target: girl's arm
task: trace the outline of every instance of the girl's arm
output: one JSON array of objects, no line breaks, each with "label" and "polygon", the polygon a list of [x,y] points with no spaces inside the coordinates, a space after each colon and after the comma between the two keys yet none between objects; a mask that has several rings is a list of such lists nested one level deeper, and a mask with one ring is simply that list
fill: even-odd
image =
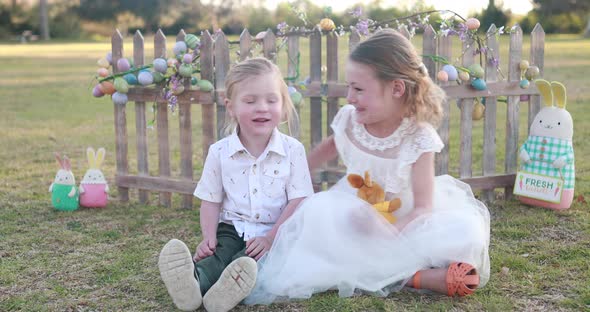
[{"label": "girl's arm", "polygon": [[423,153],[413,165],[411,173],[412,177],[412,183],[414,202],[414,208],[411,213],[401,218],[396,224],[399,229],[403,229],[406,225],[420,215],[428,213],[432,210],[433,203],[434,183],[434,152],[426,152],[428,153]]},{"label": "girl's arm", "polygon": [[216,248],[217,242],[216,233],[219,221],[219,215],[221,207],[221,203],[218,203],[202,200],[200,211],[200,222],[203,240],[198,244],[193,260],[198,261],[209,256],[213,255]]},{"label": "girl's arm", "polygon": [[334,139],[334,135],[331,135],[314,148],[309,154],[308,159],[309,168],[310,172],[312,172],[319,167],[324,163],[334,159],[338,156],[338,154]]}]

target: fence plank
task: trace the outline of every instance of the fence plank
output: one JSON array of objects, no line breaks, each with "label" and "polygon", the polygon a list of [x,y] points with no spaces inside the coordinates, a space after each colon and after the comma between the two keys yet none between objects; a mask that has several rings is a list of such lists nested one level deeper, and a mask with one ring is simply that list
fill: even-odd
[{"label": "fence plank", "polygon": [[435,80],[436,68],[436,64],[432,58],[425,56],[427,55],[437,55],[436,46],[437,43],[436,38],[436,33],[431,24],[426,26],[424,32],[422,45],[423,55],[422,61],[426,68],[431,79]]},{"label": "fence plank", "polygon": [[[321,49],[322,41],[321,31],[317,30],[310,36],[310,79],[312,84],[316,82],[321,83],[321,74],[322,58],[321,60],[322,53]],[[322,97],[310,97],[310,124],[311,146],[312,148],[321,142],[322,138]]]},{"label": "fence plank", "polygon": [[[287,60],[288,62],[287,67],[288,85],[292,85],[296,84],[299,79],[300,63],[299,36],[295,35],[287,36]],[[301,113],[300,109],[301,103],[296,103],[295,108],[297,117],[290,121],[293,125],[290,125],[291,135],[299,140],[300,136],[300,120]]]},{"label": "fence plank", "polygon": [[[545,33],[541,25],[538,22],[531,33],[530,56],[530,65],[538,66],[540,73],[540,77],[543,77],[544,71],[544,53]],[[536,115],[541,109],[541,101],[540,96],[536,95],[534,96],[530,96],[529,101],[528,125],[527,129],[529,129]]]},{"label": "fence plank", "polygon": [[250,57],[251,57],[252,36],[251,35],[248,30],[249,29],[244,29],[241,34],[239,43],[240,47],[239,52],[239,60],[242,61]]},{"label": "fence plank", "polygon": [[[327,35],[327,79],[328,83],[338,83],[338,35],[334,32],[332,32]],[[327,136],[334,134],[330,126],[339,108],[339,97],[327,97],[327,120],[326,126]],[[328,165],[335,166],[338,164],[338,160],[336,159],[329,162]]]},{"label": "fence plank", "polygon": [[276,36],[275,35],[271,29],[267,29],[264,36],[263,41],[263,53],[264,57],[270,60],[274,63],[276,64],[277,62]]},{"label": "fence plank", "polygon": [[[160,178],[169,178],[171,174],[170,161],[169,135],[168,116],[168,108],[166,102],[162,103],[156,102],[156,122],[158,146],[158,173]],[[166,58],[166,38],[160,28],[154,38],[154,58]],[[159,204],[166,207],[171,207],[171,192],[159,192]]]},{"label": "fence plank", "polygon": [[[191,107],[190,103],[180,101],[178,102],[179,122],[180,157],[180,170],[182,178],[188,181],[192,181],[193,177],[192,153],[192,132],[191,111]],[[193,202],[193,198],[192,194],[184,194],[182,197],[182,201],[181,206],[184,208],[192,208]],[[190,78],[184,78],[183,83],[186,90],[190,89],[191,85]],[[185,37],[185,32],[181,29],[177,37],[177,41],[183,41]]]},{"label": "fence plank", "polygon": [[[146,104],[142,101],[135,101],[136,127],[136,139],[138,175],[145,176],[149,175],[148,162],[147,122],[146,121]],[[145,64],[144,49],[144,39],[139,30],[137,30],[133,38],[134,54],[134,63],[137,68]],[[139,203],[146,204],[149,199],[149,193],[145,190],[138,189],[138,193]]]},{"label": "fence plank", "polygon": [[[115,131],[116,135],[116,159],[117,175],[126,175],[128,172],[128,142],[126,118],[126,105],[119,105],[115,104],[114,107]],[[123,38],[118,28],[111,38],[112,50],[112,59],[113,73],[118,73],[117,63],[119,59],[123,57]],[[121,186],[118,186],[119,199],[124,202],[129,201],[129,188]]]},{"label": "fence plank", "polygon": [[[225,79],[227,73],[230,67],[229,45],[225,35],[221,30],[215,34],[214,43],[214,67],[215,83],[216,89],[224,89]],[[223,99],[217,94],[217,128],[218,138],[224,137],[223,128],[225,124],[226,111]]]},{"label": "fence plank", "polygon": [[[487,97],[485,100],[485,104],[483,150],[483,159],[482,172],[483,176],[490,176],[495,174],[496,160],[496,133],[497,111],[497,97]],[[497,69],[492,63],[488,61],[490,57],[500,61],[499,50],[499,44],[496,36],[497,28],[493,23],[487,31],[487,50],[485,54],[486,64],[486,83],[494,82],[497,81]],[[483,190],[482,195],[482,200],[489,202],[493,201],[495,197],[493,188],[489,190]]]},{"label": "fence plank", "polygon": [[[437,175],[447,174],[449,169],[450,138],[450,119],[451,99],[447,98],[442,104],[443,107],[444,117],[438,129],[438,133],[444,144],[444,146],[440,153],[437,154],[435,159],[435,171]],[[452,52],[452,36],[440,36],[438,42],[438,50],[439,55],[446,57],[450,59]],[[433,79],[437,72],[436,63],[433,71],[429,73]]]},{"label": "fence plank", "polygon": [[400,32],[405,38],[409,40],[411,39],[411,35],[406,25],[402,25],[398,28],[398,32]]},{"label": "fence plank", "polygon": [[[207,156],[209,148],[215,141],[215,105],[201,105],[201,118],[203,141],[202,151],[203,157],[203,163]],[[213,40],[208,30],[201,34],[200,49],[200,62],[201,78],[210,81],[214,81],[213,68]]]},{"label": "fence plank", "polygon": [[[515,173],[517,168],[517,147],[519,136],[519,97],[515,96],[507,96],[507,103],[506,129],[505,166],[505,173]],[[520,71],[519,66],[522,56],[522,29],[517,24],[511,31],[509,52],[508,73],[508,81],[520,81]],[[505,198],[508,199],[512,197],[512,188],[505,188]]]},{"label": "fence plank", "polygon": [[360,42],[360,34],[356,28],[355,28],[351,30],[351,31],[349,39],[349,53],[351,53],[359,42]]},{"label": "fence plank", "polygon": [[[473,121],[472,117],[474,102],[473,98],[470,99],[461,99],[458,101],[461,112],[460,129],[460,155],[459,174],[460,178],[472,177],[472,131]],[[464,55],[463,53],[462,63],[465,68],[474,63],[474,53],[476,46],[475,41],[467,39],[463,45]]]}]

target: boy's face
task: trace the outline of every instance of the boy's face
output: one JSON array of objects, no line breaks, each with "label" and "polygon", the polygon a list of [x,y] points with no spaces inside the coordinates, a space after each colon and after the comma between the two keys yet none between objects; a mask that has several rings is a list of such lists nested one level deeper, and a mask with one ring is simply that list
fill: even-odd
[{"label": "boy's face", "polygon": [[280,82],[273,73],[269,73],[250,78],[239,83],[235,87],[235,91],[231,99],[226,99],[227,108],[231,116],[236,119],[240,129],[240,136],[249,139],[268,139],[274,130],[281,121],[283,103],[280,88]]}]

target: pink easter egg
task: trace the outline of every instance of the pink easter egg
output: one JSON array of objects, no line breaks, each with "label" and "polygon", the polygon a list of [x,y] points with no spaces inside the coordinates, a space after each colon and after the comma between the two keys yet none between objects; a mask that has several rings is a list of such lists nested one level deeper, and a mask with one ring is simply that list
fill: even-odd
[{"label": "pink easter egg", "polygon": [[183,59],[183,63],[188,64],[192,63],[193,58],[192,54],[188,53],[186,54],[184,54]]},{"label": "pink easter egg", "polygon": [[479,28],[480,26],[480,22],[478,19],[474,18],[468,18],[465,23],[465,24],[469,30],[475,30]]},{"label": "pink easter egg", "polygon": [[125,58],[120,58],[117,62],[117,69],[122,72],[124,71],[128,71],[130,69],[130,65],[129,60],[128,60]]},{"label": "pink easter egg", "polygon": [[449,79],[448,73],[446,71],[442,70],[437,73],[437,79],[442,82],[447,82]]},{"label": "pink easter egg", "polygon": [[106,77],[110,74],[109,73],[108,69],[104,68],[103,69],[102,67],[97,70],[97,74],[101,77]]},{"label": "pink easter egg", "polygon": [[101,89],[100,86],[100,84],[98,84],[93,88],[93,92],[92,93],[94,97],[100,97],[104,96],[104,94]]},{"label": "pink easter egg", "polygon": [[176,67],[178,64],[178,60],[177,60],[174,58],[168,58],[167,63],[168,66],[171,67]]}]

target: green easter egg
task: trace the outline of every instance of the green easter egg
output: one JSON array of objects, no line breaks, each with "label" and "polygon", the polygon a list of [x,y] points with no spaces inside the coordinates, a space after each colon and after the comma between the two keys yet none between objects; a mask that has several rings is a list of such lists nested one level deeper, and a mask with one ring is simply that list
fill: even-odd
[{"label": "green easter egg", "polygon": [[529,66],[525,72],[525,76],[527,79],[528,80],[534,80],[540,73],[539,68],[536,66]]},{"label": "green easter egg", "polygon": [[192,75],[193,69],[191,64],[182,64],[179,69],[179,72],[182,77],[191,77]]},{"label": "green easter egg", "polygon": [[483,78],[484,76],[484,69],[479,64],[475,63],[468,67],[470,73],[472,77],[479,78]]},{"label": "green easter egg", "polygon": [[193,76],[192,78],[191,76],[191,85],[193,85],[193,86],[197,84],[198,80],[197,78]]},{"label": "green easter egg", "polygon": [[200,88],[198,89],[205,92],[209,92],[213,90],[213,86],[211,82],[207,80],[203,79],[202,79],[197,82],[197,86]]},{"label": "green easter egg", "polygon": [[188,47],[189,48],[194,50],[200,42],[199,38],[196,35],[192,34],[187,34],[184,40],[186,44]]},{"label": "green easter egg", "polygon": [[152,74],[154,83],[158,83],[164,80],[164,74],[155,71],[155,72],[150,73]]},{"label": "green easter egg", "polygon": [[290,93],[290,96],[291,100],[295,106],[299,106],[301,103],[303,99],[303,97],[301,93],[297,91]]},{"label": "green easter egg", "polygon": [[127,93],[129,88],[129,86],[127,82],[124,78],[120,77],[116,77],[118,78],[115,78],[114,83],[115,90],[120,93]]}]

